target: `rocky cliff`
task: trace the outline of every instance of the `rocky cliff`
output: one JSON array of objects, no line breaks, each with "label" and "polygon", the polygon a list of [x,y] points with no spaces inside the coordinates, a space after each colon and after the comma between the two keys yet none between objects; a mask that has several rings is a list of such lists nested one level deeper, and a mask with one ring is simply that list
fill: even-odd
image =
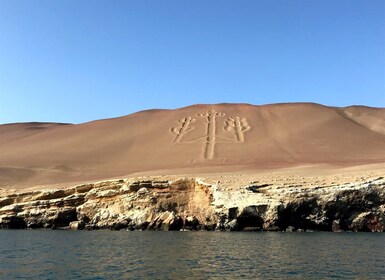
[{"label": "rocky cliff", "polygon": [[232,183],[231,187],[219,178],[214,179],[192,178],[131,178],[84,184],[68,188],[25,192],[4,192],[0,199],[0,228],[7,229],[38,228],[63,229],[118,229],[141,230],[226,230],[309,231],[368,231],[381,232],[385,231],[385,179],[381,176],[357,182],[321,184],[317,186],[310,186],[305,183],[299,184],[253,181],[243,184]]}]

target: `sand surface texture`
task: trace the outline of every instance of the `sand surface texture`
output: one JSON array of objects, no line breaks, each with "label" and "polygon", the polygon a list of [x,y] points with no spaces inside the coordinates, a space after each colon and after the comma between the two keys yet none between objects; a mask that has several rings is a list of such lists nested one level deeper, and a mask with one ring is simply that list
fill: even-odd
[{"label": "sand surface texture", "polygon": [[326,170],[357,170],[362,169],[370,171],[372,165],[377,170],[384,170],[385,156],[385,108],[372,108],[360,106],[338,108],[306,103],[294,103],[257,106],[241,104],[196,105],[174,110],[154,110],[144,111],[118,118],[101,120],[82,124],[22,123],[0,125],[0,188],[13,188],[66,184],[125,176],[153,175],[234,173],[251,174],[290,170],[310,171],[316,176]]}]

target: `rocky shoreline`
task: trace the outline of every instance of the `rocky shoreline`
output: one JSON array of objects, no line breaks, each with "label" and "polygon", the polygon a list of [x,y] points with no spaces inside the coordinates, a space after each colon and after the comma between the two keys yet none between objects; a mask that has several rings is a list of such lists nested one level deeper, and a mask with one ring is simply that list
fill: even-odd
[{"label": "rocky shoreline", "polygon": [[84,184],[64,189],[58,189],[11,193],[0,195],[0,229],[35,229],[39,228],[56,229],[91,230],[89,229],[167,230],[276,231],[352,231],[385,232],[385,177],[377,177],[358,182],[353,182],[315,186],[299,185],[279,185],[267,182],[252,181],[247,184],[235,184],[232,189],[222,185],[221,180],[213,182],[204,178],[192,178],[183,177],[174,179],[130,178]]}]

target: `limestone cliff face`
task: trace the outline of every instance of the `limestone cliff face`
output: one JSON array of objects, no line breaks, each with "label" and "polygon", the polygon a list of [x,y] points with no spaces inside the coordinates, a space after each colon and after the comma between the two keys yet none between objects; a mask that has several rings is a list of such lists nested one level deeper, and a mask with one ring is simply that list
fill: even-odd
[{"label": "limestone cliff face", "polygon": [[284,186],[254,182],[244,185],[236,185],[232,188],[224,187],[220,181],[211,182],[196,178],[183,178],[168,180],[160,180],[151,178],[114,180],[80,185],[68,189],[45,190],[4,195],[0,197],[0,228],[37,228],[106,229],[153,230],[178,230],[182,229],[197,230],[280,230],[292,231],[296,230],[353,231],[372,231],[381,232],[385,231],[385,180],[382,176],[361,182],[313,187],[302,185]]}]

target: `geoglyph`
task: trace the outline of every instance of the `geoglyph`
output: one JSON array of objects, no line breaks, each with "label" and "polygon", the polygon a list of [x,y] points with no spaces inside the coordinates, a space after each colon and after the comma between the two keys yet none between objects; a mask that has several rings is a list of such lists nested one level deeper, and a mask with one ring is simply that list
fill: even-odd
[{"label": "geoglyph", "polygon": [[[215,147],[216,143],[245,143],[245,138],[244,133],[252,128],[248,123],[246,117],[232,116],[223,121],[223,127],[224,131],[235,136],[235,138],[227,137],[222,135],[218,135],[217,130],[217,123],[219,122],[218,118],[223,117],[227,114],[218,112],[212,109],[204,113],[197,114],[198,119],[187,115],[185,118],[179,120],[180,125],[176,127],[172,127],[171,130],[175,135],[173,143],[203,143],[203,155],[204,159],[213,159],[215,155]],[[206,126],[206,132],[203,136],[190,140],[184,140],[185,135],[197,127],[191,125],[197,122],[197,120],[201,120]]]}]

